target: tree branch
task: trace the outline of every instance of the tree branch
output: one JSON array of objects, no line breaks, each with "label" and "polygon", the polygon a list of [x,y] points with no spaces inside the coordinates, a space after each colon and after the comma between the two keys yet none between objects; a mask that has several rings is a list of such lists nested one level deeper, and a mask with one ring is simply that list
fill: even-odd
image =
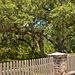
[{"label": "tree branch", "polygon": [[56,45],[52,40],[47,37],[47,35],[44,35],[44,37],[54,45],[57,47],[57,43]]},{"label": "tree branch", "polygon": [[16,39],[18,40],[26,42],[32,49],[32,46],[29,42],[24,39]]}]

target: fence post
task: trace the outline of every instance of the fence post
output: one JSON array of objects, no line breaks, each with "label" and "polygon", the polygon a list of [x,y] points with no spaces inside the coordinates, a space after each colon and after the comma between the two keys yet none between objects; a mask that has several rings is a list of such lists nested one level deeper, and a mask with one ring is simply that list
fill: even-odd
[{"label": "fence post", "polygon": [[53,58],[54,66],[53,64],[54,68],[54,75],[66,75],[67,73],[67,54],[65,53],[55,52],[57,53],[49,54],[48,53],[48,57],[53,57]]},{"label": "fence post", "polygon": [[0,75],[2,75],[2,63],[0,63]]}]

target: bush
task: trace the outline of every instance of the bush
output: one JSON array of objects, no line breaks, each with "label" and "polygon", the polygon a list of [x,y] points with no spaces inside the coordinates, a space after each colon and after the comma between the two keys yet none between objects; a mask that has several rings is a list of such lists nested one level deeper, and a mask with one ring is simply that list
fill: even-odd
[{"label": "bush", "polygon": [[36,51],[31,50],[28,52],[21,52],[16,50],[12,48],[13,49],[9,48],[3,47],[5,48],[1,48],[0,53],[0,61],[4,60],[2,61],[15,60],[23,60],[36,59],[41,58],[41,54],[40,51],[34,50]]},{"label": "bush", "polygon": [[12,59],[16,59],[18,54],[19,53],[15,50],[10,49],[12,48],[7,48],[5,47],[1,49],[0,52],[0,60]]}]

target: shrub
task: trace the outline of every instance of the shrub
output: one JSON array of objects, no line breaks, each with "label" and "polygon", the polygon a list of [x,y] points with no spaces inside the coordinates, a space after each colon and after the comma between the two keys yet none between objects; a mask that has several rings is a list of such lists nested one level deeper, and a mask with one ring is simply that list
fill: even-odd
[{"label": "shrub", "polygon": [[7,48],[5,47],[1,49],[0,52],[0,60],[12,59],[16,59],[18,54],[19,53],[15,50],[10,49],[12,48]]}]

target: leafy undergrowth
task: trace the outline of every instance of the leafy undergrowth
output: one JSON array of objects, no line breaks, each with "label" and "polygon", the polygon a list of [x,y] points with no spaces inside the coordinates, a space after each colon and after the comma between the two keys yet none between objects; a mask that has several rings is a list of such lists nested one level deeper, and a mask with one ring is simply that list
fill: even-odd
[{"label": "leafy undergrowth", "polygon": [[75,53],[66,53],[69,55],[75,55]]}]

